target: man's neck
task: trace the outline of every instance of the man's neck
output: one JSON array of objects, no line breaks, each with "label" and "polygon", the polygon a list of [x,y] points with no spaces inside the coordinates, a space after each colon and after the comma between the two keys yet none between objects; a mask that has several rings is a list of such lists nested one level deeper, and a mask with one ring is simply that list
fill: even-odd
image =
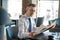
[{"label": "man's neck", "polygon": [[26,14],[27,17],[31,17],[28,13],[27,11]]}]

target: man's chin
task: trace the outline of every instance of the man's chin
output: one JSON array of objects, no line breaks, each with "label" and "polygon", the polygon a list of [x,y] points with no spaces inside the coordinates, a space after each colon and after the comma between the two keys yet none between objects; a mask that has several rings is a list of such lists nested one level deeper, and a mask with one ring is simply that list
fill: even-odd
[{"label": "man's chin", "polygon": [[34,14],[30,15],[32,18],[33,15]]},{"label": "man's chin", "polygon": [[29,15],[32,17],[34,15]]}]

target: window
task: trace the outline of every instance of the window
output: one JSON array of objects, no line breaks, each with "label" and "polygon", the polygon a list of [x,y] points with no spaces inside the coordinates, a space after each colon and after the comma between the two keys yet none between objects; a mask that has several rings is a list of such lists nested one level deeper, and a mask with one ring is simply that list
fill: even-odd
[{"label": "window", "polygon": [[55,19],[58,18],[58,13],[59,1],[38,1],[38,6],[37,17],[44,17],[44,23],[42,24],[47,25],[49,20]]},{"label": "window", "polygon": [[18,19],[20,14],[22,13],[22,0],[8,0],[8,13],[12,14],[11,15],[11,19]]},{"label": "window", "polygon": [[19,15],[23,14],[22,13],[22,0],[5,0],[1,1],[3,2],[3,8],[7,10],[7,12],[11,15],[10,19],[19,19]]}]

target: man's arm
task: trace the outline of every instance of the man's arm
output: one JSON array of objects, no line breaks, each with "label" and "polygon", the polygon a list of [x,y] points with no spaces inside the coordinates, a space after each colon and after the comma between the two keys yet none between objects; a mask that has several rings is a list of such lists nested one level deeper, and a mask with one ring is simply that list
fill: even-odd
[{"label": "man's arm", "polygon": [[39,27],[37,28],[36,32],[37,34],[43,32],[52,28],[55,28],[56,24],[56,21],[54,21],[51,25],[45,26],[43,24]]},{"label": "man's arm", "polygon": [[21,18],[19,20],[18,27],[19,25],[18,30],[19,28],[18,36],[22,38],[24,37],[28,37],[29,36],[29,32],[25,32],[24,29],[24,20],[25,19]]}]

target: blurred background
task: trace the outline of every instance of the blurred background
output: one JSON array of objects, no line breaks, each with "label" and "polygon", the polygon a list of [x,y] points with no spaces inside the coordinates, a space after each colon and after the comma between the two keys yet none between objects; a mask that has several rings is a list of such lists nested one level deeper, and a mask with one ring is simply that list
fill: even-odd
[{"label": "blurred background", "polygon": [[50,23],[47,21],[52,20],[54,20],[58,18],[60,18],[60,0],[0,0],[0,7],[4,8],[8,13],[10,17],[10,18],[12,21],[12,23],[8,25],[9,26],[4,28],[5,34],[4,32],[5,36],[5,40],[7,39],[6,36],[6,28],[8,28],[10,26],[16,26],[14,25],[18,26],[18,22],[19,16],[25,13],[25,9],[27,4],[31,3],[36,4],[36,11],[34,15],[33,16],[34,18],[43,17],[44,17],[43,23],[44,25],[48,25]]}]

